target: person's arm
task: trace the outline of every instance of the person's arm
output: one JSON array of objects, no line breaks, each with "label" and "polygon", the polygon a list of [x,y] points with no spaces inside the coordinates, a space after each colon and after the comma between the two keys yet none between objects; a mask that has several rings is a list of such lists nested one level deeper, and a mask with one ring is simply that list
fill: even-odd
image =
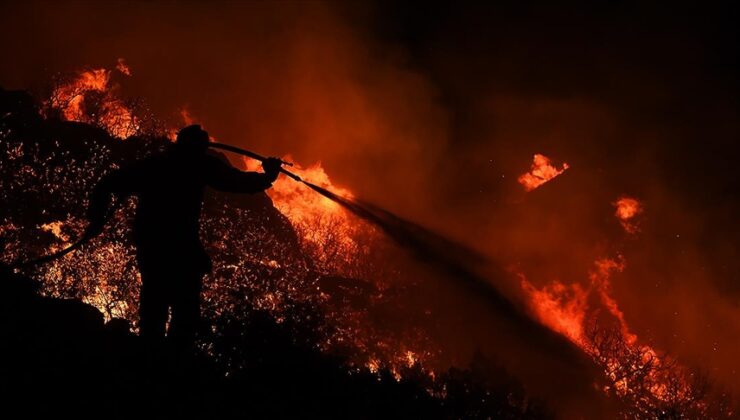
[{"label": "person's arm", "polygon": [[280,160],[275,158],[268,158],[263,163],[264,173],[241,171],[216,158],[208,157],[206,182],[209,186],[220,191],[240,193],[256,193],[261,192],[271,187],[273,182],[277,179],[281,165]]},{"label": "person's arm", "polygon": [[103,176],[94,188],[90,196],[87,212],[87,216],[89,224],[88,229],[88,234],[93,235],[100,233],[102,230],[106,221],[106,217],[111,205],[113,194],[123,198],[135,192],[137,183],[139,169],[137,164],[128,167],[115,170]]}]

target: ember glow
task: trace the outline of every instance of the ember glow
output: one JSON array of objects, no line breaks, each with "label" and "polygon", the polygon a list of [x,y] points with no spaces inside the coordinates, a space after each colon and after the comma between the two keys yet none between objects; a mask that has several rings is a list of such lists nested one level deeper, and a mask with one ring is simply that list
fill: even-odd
[{"label": "ember glow", "polygon": [[561,174],[570,167],[564,162],[559,170],[546,155],[539,154],[535,154],[533,158],[533,162],[529,172],[522,174],[518,179],[518,181],[524,188],[528,192],[533,190],[548,182]]}]

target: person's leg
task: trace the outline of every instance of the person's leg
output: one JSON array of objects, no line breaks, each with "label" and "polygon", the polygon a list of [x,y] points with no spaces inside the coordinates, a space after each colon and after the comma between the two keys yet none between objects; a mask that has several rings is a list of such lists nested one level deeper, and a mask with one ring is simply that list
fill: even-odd
[{"label": "person's leg", "polygon": [[200,320],[200,298],[202,275],[198,273],[184,273],[179,282],[173,286],[172,295],[172,316],[168,333],[168,338],[171,338],[173,344],[187,348],[191,347],[194,343],[197,330]]},{"label": "person's leg", "polygon": [[147,269],[140,269],[142,282],[140,294],[140,305],[139,310],[140,320],[139,324],[140,332],[140,336],[156,342],[165,338],[166,325],[168,314],[168,303],[166,286],[166,280],[158,270]]}]

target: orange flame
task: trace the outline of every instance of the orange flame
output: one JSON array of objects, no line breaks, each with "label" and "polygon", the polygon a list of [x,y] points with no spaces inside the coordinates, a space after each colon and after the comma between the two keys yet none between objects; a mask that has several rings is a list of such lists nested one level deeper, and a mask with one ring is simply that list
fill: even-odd
[{"label": "orange flame", "polygon": [[[274,199],[279,210],[297,221],[306,221],[319,214],[328,213],[346,220],[348,215],[340,205],[325,197],[286,177],[280,177],[270,191],[270,196]],[[305,180],[335,193],[341,196],[348,197],[352,196],[349,190],[334,186],[319,162],[304,169],[298,164],[289,169],[295,173]]]},{"label": "orange flame", "polygon": [[118,58],[116,68],[118,71],[127,76],[131,76],[132,75],[131,71],[129,67],[125,62],[124,58]]},{"label": "orange flame", "polygon": [[[589,273],[590,286],[586,289],[577,283],[567,284],[557,281],[540,288],[535,287],[520,273],[521,288],[525,292],[532,315],[542,324],[567,338],[604,367],[606,375],[613,383],[613,390],[620,395],[626,395],[633,391],[628,372],[653,366],[647,373],[648,390],[658,401],[682,396],[678,394],[691,392],[691,388],[680,372],[671,379],[661,367],[671,362],[659,356],[653,348],[639,343],[637,335],[630,330],[624,314],[612,294],[610,278],[613,272],[623,272],[625,265],[623,256],[619,256],[615,259],[605,258],[595,260],[594,267]],[[598,308],[589,308],[589,298],[593,294],[601,305],[617,322],[619,327],[616,331],[628,352],[638,357],[625,356],[621,353],[613,354],[605,353],[593,339],[592,332],[587,332],[586,321],[598,314]],[[668,390],[672,385],[674,389],[672,395]]]},{"label": "orange flame", "polygon": [[[189,126],[196,123],[196,119],[191,113],[187,106],[183,106],[179,111],[180,120],[182,124],[175,127],[171,127],[167,130],[166,134],[168,139],[173,142],[177,140],[177,134],[180,129],[179,126]],[[213,137],[210,137],[212,141],[216,141]]]},{"label": "orange flame", "polygon": [[539,289],[534,286],[520,273],[521,286],[529,300],[529,305],[535,316],[541,323],[568,338],[573,342],[583,348],[586,343],[584,339],[585,321],[589,312],[588,299],[591,294],[595,294],[601,304],[619,323],[621,333],[627,344],[634,344],[637,340],[636,335],[631,332],[628,326],[623,313],[611,293],[610,275],[614,272],[620,272],[625,268],[624,258],[618,255],[617,259],[603,258],[595,261],[594,268],[589,273],[590,286],[586,289],[577,283],[567,285],[557,281],[551,283]]},{"label": "orange flame", "polygon": [[195,119],[191,114],[190,110],[188,108],[184,107],[180,110],[180,115],[185,126],[187,126],[191,125],[195,123]]},{"label": "orange flame", "polygon": [[590,272],[589,277],[591,282],[598,294],[601,302],[612,315],[619,323],[621,333],[627,344],[634,345],[637,340],[637,336],[631,332],[625,319],[624,314],[618,306],[616,299],[612,296],[611,291],[610,274],[615,271],[619,272],[623,271],[625,266],[623,257],[619,256],[617,260],[606,258],[597,260],[595,263],[596,269]]},{"label": "orange flame", "polygon": [[87,71],[81,72],[78,78],[69,83],[61,85],[55,89],[52,95],[51,104],[52,107],[60,110],[64,119],[70,121],[85,121],[84,97],[88,91],[103,92],[107,89],[110,78],[110,72],[105,69],[94,69]]},{"label": "orange flame", "polygon": [[[538,289],[521,274],[521,284],[534,317],[544,325],[565,337],[587,353],[591,351],[586,325],[587,319],[598,309],[589,307],[589,297],[597,297],[595,304],[606,310],[619,324],[619,332],[629,346],[646,350],[645,355],[660,361],[652,348],[638,344],[638,338],[629,328],[625,315],[612,295],[611,274],[625,270],[624,259],[619,255],[616,259],[604,258],[595,261],[593,269],[588,272],[588,287],[578,283],[567,284],[557,280]],[[305,186],[283,176],[278,179],[268,193],[277,208],[284,214],[303,236],[303,240],[321,247],[326,239],[318,225],[329,217],[339,232],[334,239],[348,247],[355,247],[353,231],[358,228],[356,222],[336,203],[312,191]],[[110,82],[111,72],[103,68],[80,73],[74,81],[57,89],[51,101],[52,107],[59,109],[65,119],[73,121],[88,121],[91,116],[85,106],[85,95],[89,92],[106,93],[102,117],[103,124],[115,137],[126,138],[128,132],[106,122],[115,108],[123,113],[124,121],[136,122],[130,111],[112,93]],[[559,169],[548,157],[535,153],[530,171],[521,175],[517,181],[528,191],[532,191],[563,173],[570,166],[564,162]],[[304,179],[343,196],[351,196],[350,191],[334,186],[320,163],[304,168],[298,165],[289,169]],[[626,231],[633,234],[639,230],[633,219],[642,212],[641,203],[636,199],[622,196],[615,203],[615,214]],[[87,297],[90,302],[113,313],[126,311],[124,306],[109,306],[106,294],[97,290]],[[407,349],[399,354],[401,365],[412,366],[424,355]],[[41,226],[63,241],[61,223],[55,222]],[[614,387],[621,392],[629,391],[629,384],[623,377],[613,376]],[[260,303],[266,307],[275,307],[280,300],[272,294],[265,294]],[[367,368],[374,373],[382,366],[381,360],[374,357],[367,362]],[[121,253],[110,247],[102,247],[100,259]],[[124,75],[132,74],[123,59],[119,59],[117,69]],[[181,116],[186,125],[194,122],[187,109],[182,108]],[[255,170],[260,165],[255,161],[244,159],[248,169]],[[653,392],[659,396],[664,393],[665,386],[656,385]],[[615,371],[618,361],[611,360],[608,366]]]},{"label": "orange flame", "polygon": [[541,323],[554,331],[559,333],[578,345],[583,343],[585,338],[584,331],[585,320],[588,308],[587,302],[588,292],[578,284],[566,285],[560,282],[555,282],[538,289],[528,281],[524,276],[520,275],[521,286],[530,299],[529,304],[535,316]]},{"label": "orange flame", "polygon": [[636,216],[642,213],[643,209],[641,203],[637,199],[626,196],[622,196],[614,203],[615,209],[615,215],[619,220],[626,232],[633,234],[639,232],[639,227],[634,220]]},{"label": "orange flame", "polygon": [[518,181],[524,188],[528,192],[533,190],[563,173],[570,166],[566,163],[563,163],[560,169],[553,165],[548,157],[541,154],[534,154],[533,161],[530,171],[523,174],[518,178]]},{"label": "orange flame", "polygon": [[[358,245],[355,239],[359,234],[365,233],[366,226],[360,223],[335,202],[317,193],[301,183],[281,175],[267,192],[276,208],[287,217],[298,233],[305,244],[319,251],[315,257],[323,260],[326,255],[321,250],[331,247],[331,253],[348,255],[356,255]],[[328,190],[340,196],[351,198],[353,194],[348,190],[334,185],[320,162],[303,169],[298,163],[288,169],[304,180]],[[244,162],[248,170],[258,170],[260,165],[258,161],[244,158]],[[292,160],[290,156],[284,156],[283,160],[288,161]]]},{"label": "orange flame", "polygon": [[[53,89],[51,97],[46,103],[49,108],[58,111],[61,118],[68,121],[84,122],[98,126],[106,130],[111,135],[122,140],[138,133],[141,127],[140,121],[115,93],[117,85],[111,84],[111,71],[101,68],[79,72],[77,76],[71,80],[61,84]],[[130,76],[131,72],[123,59],[119,58],[116,68],[122,74]],[[94,94],[101,96],[95,105],[88,104],[88,100]]]}]

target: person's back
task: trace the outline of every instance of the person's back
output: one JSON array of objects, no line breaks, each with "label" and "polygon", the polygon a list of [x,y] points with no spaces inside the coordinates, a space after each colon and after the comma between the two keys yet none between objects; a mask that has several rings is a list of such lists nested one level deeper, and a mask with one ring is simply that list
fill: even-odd
[{"label": "person's back", "polygon": [[189,126],[179,132],[177,143],[167,152],[147,158],[107,175],[96,186],[90,201],[89,217],[93,231],[101,228],[113,194],[120,196],[136,195],[138,199],[133,231],[137,250],[137,259],[142,280],[140,312],[140,335],[155,338],[164,336],[168,309],[172,309],[172,321],[168,335],[186,344],[192,342],[199,314],[199,298],[202,275],[211,270],[210,259],[203,249],[199,237],[199,222],[205,186],[209,186],[222,191],[249,193],[261,192],[270,187],[280,169],[280,160],[272,158],[262,163],[266,173],[243,172],[206,153],[208,145],[208,134],[197,126]]},{"label": "person's back", "polygon": [[134,194],[138,196],[138,201],[133,230],[140,263],[146,264],[152,259],[158,259],[157,264],[168,263],[193,263],[192,259],[186,258],[201,248],[199,236],[199,221],[207,177],[205,172],[212,170],[213,163],[208,161],[214,158],[206,155],[195,159],[187,159],[179,154],[170,152],[148,158],[135,165],[131,175],[140,179]]}]

